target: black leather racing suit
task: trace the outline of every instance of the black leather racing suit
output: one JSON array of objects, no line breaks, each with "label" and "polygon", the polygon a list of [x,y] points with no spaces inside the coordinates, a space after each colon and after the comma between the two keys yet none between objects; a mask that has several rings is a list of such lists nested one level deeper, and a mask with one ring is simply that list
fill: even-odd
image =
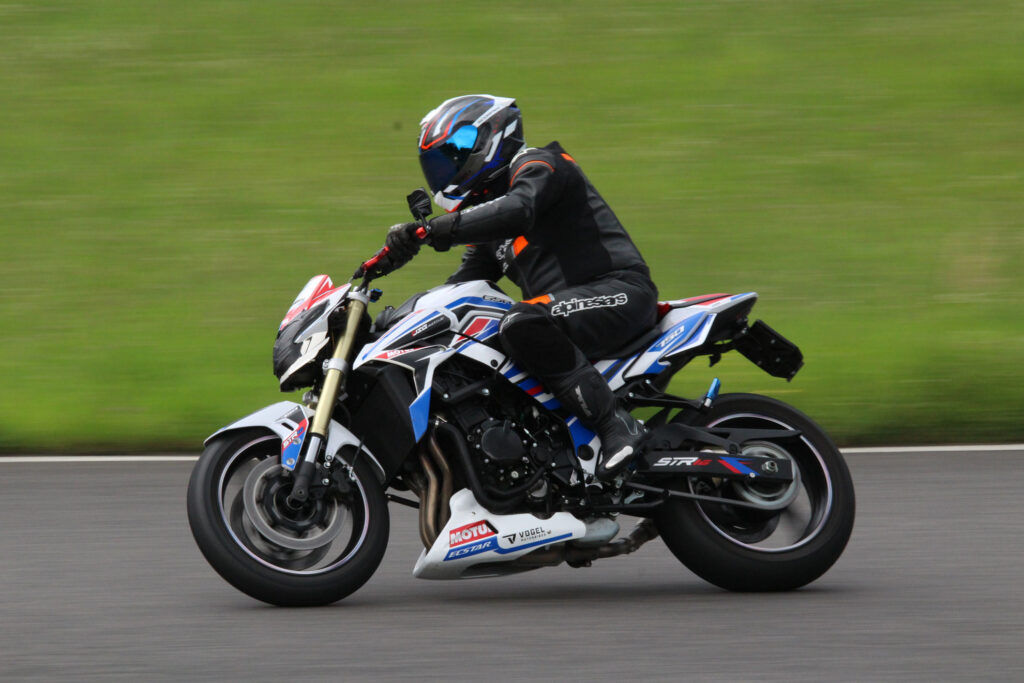
[{"label": "black leather racing suit", "polygon": [[514,158],[509,169],[508,191],[499,198],[431,221],[431,225],[446,224],[454,244],[468,244],[460,267],[448,280],[449,284],[478,279],[496,281],[505,274],[522,289],[525,300],[513,306],[504,318],[500,337],[513,360],[552,386],[568,375],[646,332],[655,323],[657,294],[646,264],[621,223],[573,160],[556,141],[543,148],[528,148]]}]

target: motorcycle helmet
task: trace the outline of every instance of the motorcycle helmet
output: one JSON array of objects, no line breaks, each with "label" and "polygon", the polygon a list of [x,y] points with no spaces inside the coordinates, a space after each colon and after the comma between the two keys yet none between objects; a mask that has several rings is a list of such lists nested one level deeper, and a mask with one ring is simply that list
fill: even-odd
[{"label": "motorcycle helmet", "polygon": [[521,115],[514,99],[481,94],[461,96],[447,100],[424,117],[420,122],[419,153],[421,166],[436,203],[449,212],[458,210],[469,197],[507,168],[512,158],[524,145]]}]

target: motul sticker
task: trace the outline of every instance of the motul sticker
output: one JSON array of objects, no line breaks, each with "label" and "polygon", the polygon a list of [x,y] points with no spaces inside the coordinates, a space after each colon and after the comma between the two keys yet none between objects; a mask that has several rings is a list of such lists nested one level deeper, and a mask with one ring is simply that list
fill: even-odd
[{"label": "motul sticker", "polygon": [[454,548],[495,536],[497,533],[493,526],[485,520],[480,522],[475,522],[458,528],[453,530],[449,533],[449,547]]}]

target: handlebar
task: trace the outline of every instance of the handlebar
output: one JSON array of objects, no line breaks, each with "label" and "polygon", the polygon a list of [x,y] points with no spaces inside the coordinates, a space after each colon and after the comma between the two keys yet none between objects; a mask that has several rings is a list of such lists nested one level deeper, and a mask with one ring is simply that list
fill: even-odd
[{"label": "handlebar", "polygon": [[387,246],[383,246],[373,257],[362,263],[353,276],[353,278],[358,278],[369,272],[383,258],[388,254],[390,250]]},{"label": "handlebar", "polygon": [[[368,274],[390,251],[388,247],[384,245],[376,254],[366,261],[362,263],[353,276],[353,279],[362,277]],[[420,240],[424,242],[430,233],[429,227],[425,225],[420,225],[415,232],[416,237]]]},{"label": "handlebar", "polygon": [[[425,241],[430,234],[430,227],[427,221],[427,217],[431,212],[431,205],[429,196],[424,188],[418,188],[408,195],[406,199],[413,216],[419,224],[414,234],[421,241]],[[364,284],[368,283],[372,278],[370,274],[372,269],[389,253],[389,249],[385,244],[373,257],[362,263],[353,276],[353,279],[365,277]]]}]

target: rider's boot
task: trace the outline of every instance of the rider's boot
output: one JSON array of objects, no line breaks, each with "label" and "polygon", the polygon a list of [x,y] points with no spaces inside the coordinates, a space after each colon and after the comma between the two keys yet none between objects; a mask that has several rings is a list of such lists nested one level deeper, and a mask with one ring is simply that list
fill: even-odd
[{"label": "rider's boot", "polygon": [[559,377],[547,379],[545,384],[563,406],[575,415],[583,425],[595,432],[601,440],[602,456],[595,473],[599,480],[607,481],[613,478],[638,455],[645,432],[643,426],[627,412],[617,407],[615,397],[605,380],[594,367],[588,364]]}]

